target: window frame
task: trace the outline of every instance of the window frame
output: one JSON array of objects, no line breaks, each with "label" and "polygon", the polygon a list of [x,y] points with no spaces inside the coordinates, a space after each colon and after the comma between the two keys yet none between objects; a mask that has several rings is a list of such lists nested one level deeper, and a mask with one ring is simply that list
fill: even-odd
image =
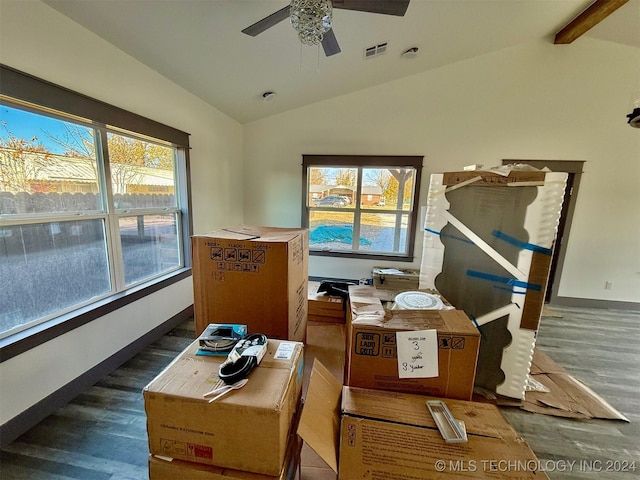
[{"label": "window frame", "polygon": [[[37,106],[36,113],[40,110],[53,113],[60,112],[81,124],[83,119],[88,119],[91,127],[100,133],[103,152],[106,147],[106,130],[119,134],[133,133],[143,140],[158,141],[173,145],[177,152],[174,164],[177,209],[178,234],[183,248],[181,252],[183,267],[142,282],[131,285],[96,301],[24,329],[0,339],[0,363],[9,359],[155,292],[191,276],[190,236],[193,229],[191,210],[191,199],[189,153],[189,134],[174,128],[17,70],[0,63],[0,94],[6,102],[27,109],[29,104]],[[145,210],[132,209],[127,215],[150,213]],[[92,212],[87,217],[104,217],[104,213]],[[114,211],[106,214],[117,218],[123,211]],[[28,219],[37,221],[38,214]],[[27,104],[26,108],[20,102]],[[57,116],[64,120],[68,118]]]},{"label": "window frame", "polygon": [[[325,251],[309,250],[310,255],[340,258],[350,258],[368,260],[374,260],[408,262],[413,262],[419,212],[418,203],[424,156],[395,156],[373,155],[312,155],[302,154],[302,214],[301,223],[304,228],[309,228],[309,217],[311,209],[308,201],[309,197],[308,172],[310,167],[319,167],[354,168],[358,169],[358,178],[360,178],[363,169],[387,167],[408,168],[414,168],[416,173],[411,208],[407,212],[408,217],[407,246],[407,253],[369,253],[365,251],[358,252],[351,250],[346,251],[336,250]],[[356,200],[353,211],[361,211],[360,202]],[[358,190],[362,189],[360,184]]]}]

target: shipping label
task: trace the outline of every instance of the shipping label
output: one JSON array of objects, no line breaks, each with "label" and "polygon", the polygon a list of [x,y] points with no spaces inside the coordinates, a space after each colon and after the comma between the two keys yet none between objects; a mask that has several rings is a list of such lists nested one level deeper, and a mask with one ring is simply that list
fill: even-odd
[{"label": "shipping label", "polygon": [[396,333],[397,342],[398,364],[398,372],[400,378],[432,378],[438,376],[438,338],[436,330],[422,330],[420,331],[404,331]]},{"label": "shipping label", "polygon": [[274,359],[279,360],[291,360],[292,356],[295,351],[295,343],[291,342],[281,342],[278,347],[276,352],[274,355]]},{"label": "shipping label", "polygon": [[204,445],[170,439],[161,438],[160,441],[163,454],[170,457],[189,457],[193,459],[213,459],[213,450],[211,446]]}]

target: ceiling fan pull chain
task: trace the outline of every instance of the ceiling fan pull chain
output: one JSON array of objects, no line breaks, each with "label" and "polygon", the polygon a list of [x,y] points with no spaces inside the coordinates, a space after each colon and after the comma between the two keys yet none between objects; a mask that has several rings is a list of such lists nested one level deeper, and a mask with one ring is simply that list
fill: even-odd
[{"label": "ceiling fan pull chain", "polygon": [[302,71],[303,69],[303,45],[304,44],[300,43],[300,51],[299,66],[299,70]]}]

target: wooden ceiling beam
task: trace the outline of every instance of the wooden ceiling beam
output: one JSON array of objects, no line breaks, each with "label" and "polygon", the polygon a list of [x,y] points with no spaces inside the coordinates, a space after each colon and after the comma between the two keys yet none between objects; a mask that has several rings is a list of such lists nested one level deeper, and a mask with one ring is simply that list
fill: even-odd
[{"label": "wooden ceiling beam", "polygon": [[570,23],[557,33],[554,40],[554,44],[569,44],[599,23],[619,8],[628,2],[628,0],[597,0],[574,19]]}]

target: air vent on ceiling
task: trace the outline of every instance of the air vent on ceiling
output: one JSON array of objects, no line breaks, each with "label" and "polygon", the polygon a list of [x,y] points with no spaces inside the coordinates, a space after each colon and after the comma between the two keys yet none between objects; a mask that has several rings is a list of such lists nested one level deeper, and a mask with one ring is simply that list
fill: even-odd
[{"label": "air vent on ceiling", "polygon": [[386,53],[388,44],[387,42],[365,48],[364,51],[364,56],[365,60],[381,55]]}]

